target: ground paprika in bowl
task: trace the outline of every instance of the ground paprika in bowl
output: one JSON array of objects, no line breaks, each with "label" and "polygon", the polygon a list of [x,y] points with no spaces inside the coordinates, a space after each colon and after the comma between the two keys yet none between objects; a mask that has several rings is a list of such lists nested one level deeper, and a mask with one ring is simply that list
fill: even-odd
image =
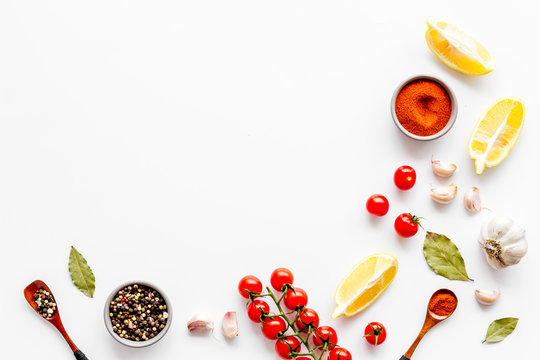
[{"label": "ground paprika in bowl", "polygon": [[419,75],[410,78],[400,84],[396,89],[392,97],[391,104],[391,114],[396,125],[403,133],[412,138],[418,140],[432,140],[441,137],[449,131],[455,122],[457,115],[457,102],[454,94],[446,84],[439,79],[428,75]]}]

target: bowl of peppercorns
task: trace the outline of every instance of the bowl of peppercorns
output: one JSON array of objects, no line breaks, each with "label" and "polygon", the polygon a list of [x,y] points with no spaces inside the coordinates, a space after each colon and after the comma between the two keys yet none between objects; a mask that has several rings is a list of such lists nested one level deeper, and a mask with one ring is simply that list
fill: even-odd
[{"label": "bowl of peppercorns", "polygon": [[104,317],[106,328],[113,338],[122,344],[131,347],[144,347],[152,345],[162,339],[170,327],[172,320],[172,310],[171,303],[163,291],[162,291],[154,285],[143,281],[131,281],[123,284],[114,289],[106,301],[104,311]]}]

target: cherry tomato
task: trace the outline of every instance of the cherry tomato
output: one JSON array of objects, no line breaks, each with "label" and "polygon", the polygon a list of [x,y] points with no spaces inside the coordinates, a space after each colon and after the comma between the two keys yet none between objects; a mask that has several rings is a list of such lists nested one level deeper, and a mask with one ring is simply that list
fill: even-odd
[{"label": "cherry tomato", "polygon": [[305,308],[300,311],[298,318],[295,323],[299,332],[307,331],[311,328],[317,328],[319,324],[319,317],[316,311],[309,308]]},{"label": "cherry tomato", "polygon": [[295,310],[300,307],[305,307],[308,302],[308,298],[307,293],[302,289],[297,287],[293,289],[288,289],[286,294],[284,298],[284,302],[287,308],[291,310]]},{"label": "cherry tomato", "polygon": [[416,173],[414,169],[409,166],[405,165],[399,167],[394,174],[394,181],[397,187],[402,190],[407,190],[411,189],[414,185],[416,181]]},{"label": "cherry tomato", "polygon": [[396,219],[394,224],[395,230],[399,236],[406,238],[414,236],[418,232],[418,228],[420,224],[420,218],[409,213],[401,213]]},{"label": "cherry tomato", "polygon": [[329,353],[328,360],[352,360],[352,356],[349,351],[344,348],[338,347],[336,347]]},{"label": "cherry tomato", "polygon": [[338,340],[336,331],[332,327],[328,326],[322,326],[315,329],[312,336],[313,343],[317,346],[327,343],[327,349],[332,350],[336,345]]},{"label": "cherry tomato", "polygon": [[262,329],[263,335],[269,339],[274,340],[283,332],[285,332],[287,328],[285,321],[279,316],[277,316],[270,318],[265,318],[262,324]]},{"label": "cherry tomato", "polygon": [[365,333],[364,337],[370,344],[375,345],[380,345],[385,341],[387,334],[385,327],[381,323],[377,322],[370,322],[366,327],[364,333]]},{"label": "cherry tomato", "polygon": [[283,289],[284,285],[292,285],[293,283],[294,277],[291,271],[285,268],[279,268],[275,270],[274,270],[271,276],[271,284],[275,290],[280,291],[284,290]]},{"label": "cherry tomato", "polygon": [[247,275],[240,280],[238,287],[238,289],[242,297],[247,298],[249,298],[249,295],[247,291],[259,294],[262,292],[263,287],[261,281],[256,277],[252,275]]},{"label": "cherry tomato", "polygon": [[292,359],[295,353],[299,352],[301,345],[299,340],[295,337],[290,336],[286,337],[280,339],[276,342],[275,349],[278,355],[283,359]]},{"label": "cherry tomato", "polygon": [[367,211],[371,214],[378,216],[382,216],[386,215],[389,209],[389,202],[385,196],[378,194],[376,194],[369,197],[366,204]]},{"label": "cherry tomato", "polygon": [[269,313],[270,309],[268,304],[266,302],[259,299],[255,299],[247,308],[248,316],[253,322],[260,322],[261,320],[261,316]]}]

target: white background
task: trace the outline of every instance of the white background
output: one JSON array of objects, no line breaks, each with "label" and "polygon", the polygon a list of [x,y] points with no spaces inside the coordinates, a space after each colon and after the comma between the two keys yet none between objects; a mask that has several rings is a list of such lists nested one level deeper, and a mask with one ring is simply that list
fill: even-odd
[{"label": "white background", "polygon": [[[420,329],[430,293],[443,286],[456,291],[461,302],[456,313],[424,338],[414,359],[500,359],[533,356],[533,344],[538,335],[538,209],[538,60],[537,35],[540,29],[533,1],[492,2],[468,1],[402,1],[394,3],[354,1],[141,1],[135,0],[57,1],[4,0],[0,4],[0,267],[2,278],[1,358],[69,359],[73,356],[57,332],[30,310],[22,295],[23,288],[36,278],[46,281],[54,291],[67,331],[90,359],[277,359],[272,345],[248,319],[236,289],[239,278],[251,272],[267,282],[273,268],[285,265],[295,272],[297,284],[309,292],[310,305],[321,314],[322,322],[337,328],[341,345],[350,349],[355,359],[399,359]],[[102,313],[106,296],[119,283],[138,278],[156,283],[172,298],[175,312],[172,328],[163,341],[147,349],[129,349],[115,342],[104,329]],[[408,139],[392,124],[388,101],[397,83],[416,73],[431,73],[445,80],[457,94],[460,114],[452,131],[437,142],[422,143]],[[502,164],[477,177],[467,151],[468,136],[480,114],[499,97],[520,96],[526,104],[526,123],[518,144]],[[461,203],[465,188],[479,186],[486,207],[508,215],[526,227],[531,250],[519,265],[502,271],[491,271],[476,243],[480,224],[492,214],[468,215]],[[400,270],[394,283],[374,305],[354,318],[331,320],[334,290],[343,276],[362,258],[375,252],[388,252],[399,258]],[[477,36],[493,52],[498,67],[492,74],[478,78],[462,75],[444,66],[429,52],[424,39],[427,18],[442,18],[455,23]],[[422,255],[423,232],[408,240],[400,240],[393,231],[394,216],[409,211],[424,217],[426,229],[446,234],[460,247],[473,283],[450,281],[433,274]],[[217,323],[227,310],[238,310],[241,334],[232,342],[188,335],[185,322],[196,312],[210,313]],[[446,183],[431,174],[430,155],[457,163],[459,169],[452,179],[460,188],[460,196],[449,206],[436,206],[428,196],[429,185]],[[87,258],[98,280],[94,299],[86,298],[71,284],[67,268],[69,245],[75,245]],[[515,333],[495,346],[481,344],[490,321],[507,315],[521,318]],[[409,192],[398,192],[392,181],[393,170],[404,163],[417,168],[418,184]],[[379,348],[369,347],[361,336],[366,323],[375,320],[385,323],[390,336]],[[373,193],[385,193],[391,202],[390,214],[380,220],[366,214],[364,202]],[[501,301],[488,309],[477,304],[472,293],[477,287],[502,289]]]}]

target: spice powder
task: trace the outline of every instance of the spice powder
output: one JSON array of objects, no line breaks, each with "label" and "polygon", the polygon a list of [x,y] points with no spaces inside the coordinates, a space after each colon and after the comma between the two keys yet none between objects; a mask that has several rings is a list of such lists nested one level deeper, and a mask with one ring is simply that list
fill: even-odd
[{"label": "spice powder", "polygon": [[405,129],[411,133],[420,136],[428,136],[436,134],[444,128],[449,121],[452,111],[452,106],[450,98],[447,92],[441,85],[434,81],[430,80],[417,80],[408,84],[401,89],[397,96],[395,104],[395,111],[398,120]]},{"label": "spice powder", "polygon": [[450,294],[442,292],[438,294],[431,299],[428,307],[430,311],[439,316],[449,316],[454,311],[457,306],[457,301],[455,297]]}]

